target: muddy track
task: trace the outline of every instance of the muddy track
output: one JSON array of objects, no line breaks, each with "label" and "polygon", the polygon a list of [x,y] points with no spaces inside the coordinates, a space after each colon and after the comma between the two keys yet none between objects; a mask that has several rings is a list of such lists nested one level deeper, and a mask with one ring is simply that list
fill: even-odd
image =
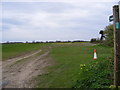
[{"label": "muddy track", "polygon": [[4,61],[2,65],[3,67],[2,71],[3,70],[2,74],[3,72],[3,88],[33,88],[34,86],[33,78],[41,74],[43,74],[46,72],[43,69],[47,66],[51,65],[49,59],[50,61],[49,57],[48,59],[49,51],[46,51],[42,54],[40,54],[41,50],[39,50],[33,53],[16,58],[11,59]]}]

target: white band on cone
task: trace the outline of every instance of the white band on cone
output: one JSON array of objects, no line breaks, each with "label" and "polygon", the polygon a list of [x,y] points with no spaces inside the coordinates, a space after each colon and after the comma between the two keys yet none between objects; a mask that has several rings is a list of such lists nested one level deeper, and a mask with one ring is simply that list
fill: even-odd
[{"label": "white band on cone", "polygon": [[95,51],[94,54],[94,59],[97,59],[97,55]]}]

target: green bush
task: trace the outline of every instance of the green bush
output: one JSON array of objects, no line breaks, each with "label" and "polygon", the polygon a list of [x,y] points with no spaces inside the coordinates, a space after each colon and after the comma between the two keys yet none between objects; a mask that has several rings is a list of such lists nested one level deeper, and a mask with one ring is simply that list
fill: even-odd
[{"label": "green bush", "polygon": [[110,76],[111,76],[113,65],[111,62],[112,62],[111,59],[110,57],[108,60],[104,60],[106,59],[99,61],[100,60],[95,60],[90,63],[91,64],[85,65],[86,64],[80,65],[80,70],[81,68],[79,75],[80,73],[79,78],[80,79],[78,79],[73,87],[74,88],[109,88],[109,85],[110,87],[112,81]]},{"label": "green bush", "polygon": [[114,45],[114,40],[113,29],[113,25],[109,25],[105,27],[104,32],[104,33],[106,37],[105,41],[102,42],[103,45],[104,43],[104,45],[113,47]]}]

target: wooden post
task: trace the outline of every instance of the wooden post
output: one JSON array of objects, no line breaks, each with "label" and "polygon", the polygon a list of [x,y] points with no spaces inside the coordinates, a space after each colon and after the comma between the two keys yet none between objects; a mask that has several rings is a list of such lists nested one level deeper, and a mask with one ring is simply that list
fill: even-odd
[{"label": "wooden post", "polygon": [[113,11],[114,25],[114,84],[116,87],[117,89],[119,85],[120,87],[120,26],[119,13],[119,7],[120,6],[117,5],[113,6]]}]

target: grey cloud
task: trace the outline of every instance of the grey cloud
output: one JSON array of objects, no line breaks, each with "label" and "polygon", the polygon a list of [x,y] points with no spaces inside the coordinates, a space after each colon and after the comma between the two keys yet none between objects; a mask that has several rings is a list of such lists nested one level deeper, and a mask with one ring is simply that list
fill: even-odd
[{"label": "grey cloud", "polygon": [[[59,40],[57,39],[63,40],[67,40],[80,39],[89,40],[94,37],[98,37],[99,36],[98,32],[107,25],[108,21],[106,20],[108,19],[107,16],[112,12],[111,9],[111,5],[112,7],[113,3],[96,3],[95,6],[90,6],[91,3],[62,3],[56,2],[58,3],[53,2],[49,2],[29,3],[30,2],[24,3],[16,3],[12,2],[14,3],[3,3],[5,4],[3,10],[4,8],[3,16],[4,20],[3,37],[3,41],[14,40],[18,41],[21,40],[25,41],[28,40]],[[9,27],[6,25],[9,25],[10,28],[6,28]],[[6,31],[5,29],[10,29]]]}]

